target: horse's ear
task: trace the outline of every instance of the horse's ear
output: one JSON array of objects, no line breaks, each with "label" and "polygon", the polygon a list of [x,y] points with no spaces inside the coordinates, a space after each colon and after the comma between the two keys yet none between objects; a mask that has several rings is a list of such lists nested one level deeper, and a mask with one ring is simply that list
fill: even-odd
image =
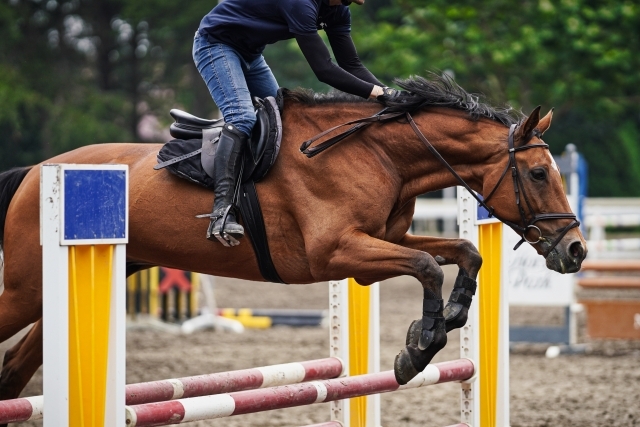
[{"label": "horse's ear", "polygon": [[547,131],[551,124],[553,113],[553,107],[539,122],[537,128],[537,130],[541,133],[539,134],[543,134]]},{"label": "horse's ear", "polygon": [[532,132],[538,125],[540,121],[540,112],[541,106],[537,106],[532,112],[522,125],[519,126],[514,137],[514,144],[516,147],[521,146],[527,143]]}]

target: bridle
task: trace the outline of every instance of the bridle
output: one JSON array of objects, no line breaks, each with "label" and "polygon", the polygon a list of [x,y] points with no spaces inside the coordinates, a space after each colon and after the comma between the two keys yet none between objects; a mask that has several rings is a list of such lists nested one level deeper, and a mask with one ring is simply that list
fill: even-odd
[{"label": "bridle", "polygon": [[[479,196],[446,164],[449,169],[477,201],[482,206],[493,216],[514,229],[521,235],[521,240],[515,245],[514,250],[518,249],[524,242],[534,245],[541,242],[546,241],[539,227],[534,224],[541,220],[564,219],[572,220],[567,226],[557,229],[558,237],[553,241],[549,243],[549,247],[542,251],[545,259],[567,233],[571,229],[581,225],[574,213],[555,213],[537,214],[532,207],[526,192],[516,160],[516,153],[534,148],[550,149],[547,143],[526,144],[515,148],[514,134],[519,125],[511,124],[508,139],[508,150],[509,160],[499,179],[487,197],[483,199]],[[521,219],[521,224],[517,224],[500,217],[492,206],[488,205],[488,201],[495,193],[510,169],[511,171],[516,203]],[[414,130],[422,141],[432,147],[424,137],[411,118],[410,122]],[[529,230],[536,230],[538,235],[536,240],[529,240],[526,236]],[[535,128],[528,139],[535,137],[540,138],[541,133]],[[521,195],[529,212],[529,220],[521,202]],[[442,162],[447,162],[438,155]]]},{"label": "bridle", "polygon": [[[313,157],[352,134],[375,122],[386,122],[404,116],[418,137],[426,147],[451,173],[488,212],[492,216],[516,230],[522,238],[513,249],[518,249],[524,241],[533,245],[546,241],[550,246],[542,251],[545,259],[572,227],[577,227],[581,224],[573,213],[553,213],[537,214],[532,207],[526,192],[516,161],[516,153],[526,150],[536,148],[550,149],[547,143],[526,144],[515,148],[514,134],[519,124],[511,124],[508,139],[508,162],[499,179],[486,198],[479,197],[433,146],[418,128],[409,112],[398,112],[386,113],[387,107],[373,116],[354,120],[334,127],[323,132],[304,142],[299,150],[309,158]],[[496,214],[494,208],[487,203],[495,193],[510,169],[513,181],[516,203],[521,219],[520,224],[507,220]],[[535,224],[540,220],[568,219],[572,221],[566,226],[556,230],[559,235],[554,241],[550,242],[542,236],[542,231]],[[314,147],[309,147],[312,143],[339,128],[348,125],[353,125],[352,127]],[[535,230],[538,235],[536,240],[529,240],[526,236],[530,230]],[[528,140],[534,137],[540,137],[541,133],[536,129],[528,136]],[[523,199],[530,214],[528,216],[520,199]]]}]

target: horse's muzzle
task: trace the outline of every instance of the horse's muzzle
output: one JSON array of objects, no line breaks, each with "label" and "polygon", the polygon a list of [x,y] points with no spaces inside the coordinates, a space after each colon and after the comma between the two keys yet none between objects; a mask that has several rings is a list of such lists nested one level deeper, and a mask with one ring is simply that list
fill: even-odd
[{"label": "horse's muzzle", "polygon": [[580,270],[582,262],[585,259],[587,252],[582,240],[576,239],[566,244],[560,243],[546,256],[546,267],[562,274],[570,273],[574,273]]}]

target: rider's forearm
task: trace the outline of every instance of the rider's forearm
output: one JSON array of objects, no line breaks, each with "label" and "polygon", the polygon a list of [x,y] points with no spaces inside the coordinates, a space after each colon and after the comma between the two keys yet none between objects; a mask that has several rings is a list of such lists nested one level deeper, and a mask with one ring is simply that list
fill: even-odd
[{"label": "rider's forearm", "polygon": [[328,34],[328,38],[334,55],[339,66],[351,74],[363,80],[378,86],[384,86],[362,63],[357,53],[357,50],[349,33],[340,33],[338,34]]},{"label": "rider's forearm", "polygon": [[301,50],[315,74],[320,81],[329,85],[339,90],[365,98],[369,98],[374,90],[374,84],[363,80],[353,75],[341,68],[331,61],[331,57],[328,49],[318,34],[310,34],[308,35],[296,35],[296,39]]}]

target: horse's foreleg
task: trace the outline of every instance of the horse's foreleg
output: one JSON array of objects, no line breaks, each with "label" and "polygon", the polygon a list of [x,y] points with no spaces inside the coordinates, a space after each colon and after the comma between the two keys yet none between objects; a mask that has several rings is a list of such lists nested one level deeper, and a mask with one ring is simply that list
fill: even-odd
[{"label": "horse's foreleg", "polygon": [[377,239],[360,232],[343,237],[331,257],[325,271],[333,277],[355,277],[366,283],[370,283],[402,275],[411,275],[417,278],[422,285],[424,294],[422,318],[413,322],[407,335],[406,346],[395,359],[394,368],[396,379],[399,384],[405,384],[426,368],[436,353],[446,345],[447,339],[443,311],[442,286],[444,275],[441,268],[432,256],[425,252],[401,246]]},{"label": "horse's foreleg", "polygon": [[455,282],[454,287],[444,311],[447,332],[465,325],[467,320],[468,311],[477,287],[476,278],[482,263],[482,259],[478,251],[470,241],[462,239],[451,239],[422,236],[417,236],[406,234],[400,243],[402,246],[430,253],[440,265],[456,264],[460,268]]},{"label": "horse's foreleg", "polygon": [[[33,375],[42,364],[43,358],[43,350],[42,319],[39,319],[30,330],[19,342],[6,352],[3,362],[2,370],[0,374],[0,400],[13,399],[18,397]],[[6,424],[1,424],[0,426],[6,426]]]}]

